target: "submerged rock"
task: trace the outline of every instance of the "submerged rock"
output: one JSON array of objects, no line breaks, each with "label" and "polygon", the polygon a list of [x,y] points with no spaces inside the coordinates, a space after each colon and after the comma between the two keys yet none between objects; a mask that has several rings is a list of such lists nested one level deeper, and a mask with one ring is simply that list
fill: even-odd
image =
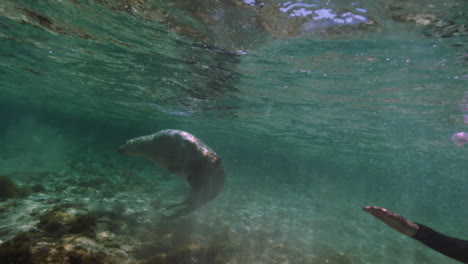
[{"label": "submerged rock", "polygon": [[0,176],[0,200],[4,200],[12,198],[24,197],[30,194],[30,190],[28,188],[24,188],[20,187],[8,177],[4,175]]},{"label": "submerged rock", "polygon": [[31,251],[31,242],[30,237],[28,233],[24,233],[16,236],[15,238],[0,245],[0,259],[6,263],[26,263],[24,264],[34,263]]},{"label": "submerged rock", "polygon": [[1,263],[30,264],[67,264],[71,263],[80,264],[105,264],[116,263],[110,257],[103,253],[90,250],[83,247],[74,241],[66,242],[51,242],[46,240],[42,240],[41,237],[34,233],[28,232],[30,233],[23,233],[8,241],[0,245],[0,257]]},{"label": "submerged rock", "polygon": [[97,223],[97,217],[92,213],[87,212],[80,205],[67,204],[56,206],[48,211],[39,218],[39,222],[35,229],[20,234],[10,240],[0,244],[0,263],[31,264],[96,264],[121,263],[112,258],[109,253],[107,248],[95,241],[95,234]]},{"label": "submerged rock", "polygon": [[47,235],[53,237],[57,237],[61,236],[65,234],[78,234],[82,233],[94,236],[96,225],[97,219],[95,215],[91,213],[86,213],[80,212],[73,208],[65,208],[62,206],[56,206],[50,211],[44,215],[40,217],[40,221],[37,226],[39,228],[46,232]]}]

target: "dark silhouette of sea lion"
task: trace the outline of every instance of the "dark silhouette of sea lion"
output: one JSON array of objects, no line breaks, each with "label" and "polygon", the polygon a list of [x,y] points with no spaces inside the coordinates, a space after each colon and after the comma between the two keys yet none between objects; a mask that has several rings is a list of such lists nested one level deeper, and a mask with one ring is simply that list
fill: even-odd
[{"label": "dark silhouette of sea lion", "polygon": [[169,206],[164,210],[174,209],[173,214],[165,217],[170,218],[174,218],[189,214],[217,196],[223,188],[225,179],[224,169],[221,160],[215,152],[199,139],[187,132],[179,130],[167,129],[154,134],[140,137],[129,140],[119,148],[118,152],[124,154],[140,156],[147,158],[155,162],[164,168],[185,178],[189,184],[191,188],[189,193],[185,200],[179,203]]}]

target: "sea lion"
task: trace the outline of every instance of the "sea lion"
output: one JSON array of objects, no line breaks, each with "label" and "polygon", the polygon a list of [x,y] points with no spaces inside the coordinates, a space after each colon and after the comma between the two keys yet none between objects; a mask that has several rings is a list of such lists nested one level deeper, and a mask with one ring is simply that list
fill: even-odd
[{"label": "sea lion", "polygon": [[131,155],[141,156],[151,160],[168,170],[185,178],[191,187],[189,194],[184,201],[168,207],[164,211],[180,207],[171,215],[165,217],[169,218],[174,218],[188,214],[192,212],[217,196],[223,188],[225,179],[224,169],[221,160],[215,152],[198,138],[187,132],[179,130],[167,129],[151,135],[143,136],[129,140],[118,149],[119,153]]}]

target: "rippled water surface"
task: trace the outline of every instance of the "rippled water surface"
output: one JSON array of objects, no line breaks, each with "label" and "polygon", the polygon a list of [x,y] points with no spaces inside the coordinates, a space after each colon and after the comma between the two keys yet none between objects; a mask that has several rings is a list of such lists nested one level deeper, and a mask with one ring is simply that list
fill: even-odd
[{"label": "rippled water surface", "polygon": [[[229,0],[217,1],[95,0],[5,1],[0,2],[0,173],[24,188],[41,185],[43,189],[0,202],[0,241],[7,241],[22,231],[40,228],[45,214],[57,205],[94,214],[98,222],[84,247],[91,252],[101,252],[123,263],[170,263],[144,261],[156,254],[184,254],[177,250],[190,244],[217,249],[215,260],[193,258],[202,263],[456,263],[388,228],[360,210],[363,205],[380,205],[450,235],[468,238],[468,195],[467,158],[465,147],[454,145],[451,138],[454,133],[468,130],[464,121],[467,108],[467,6],[465,1],[251,1]],[[116,148],[128,139],[169,128],[185,130],[198,136],[222,157],[228,181],[219,197],[187,217],[167,225],[160,224],[161,208],[167,203],[181,200],[187,188],[183,181],[149,162],[116,154]],[[72,243],[69,233],[53,237],[56,243]]]}]

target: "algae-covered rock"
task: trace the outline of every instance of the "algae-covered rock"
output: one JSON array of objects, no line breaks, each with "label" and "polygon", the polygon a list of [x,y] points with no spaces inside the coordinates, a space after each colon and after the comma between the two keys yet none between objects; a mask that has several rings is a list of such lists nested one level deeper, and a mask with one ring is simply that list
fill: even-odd
[{"label": "algae-covered rock", "polygon": [[72,235],[68,234],[62,238],[50,238],[47,233],[38,230],[22,233],[10,240],[0,244],[0,263],[31,264],[68,264],[72,263],[79,264],[102,264],[119,263],[103,252],[99,244],[92,239],[81,235]]},{"label": "algae-covered rock", "polygon": [[20,187],[8,177],[6,176],[1,175],[0,178],[0,200],[3,200],[13,198],[24,197],[28,195],[29,195],[30,191],[28,188],[24,188]]},{"label": "algae-covered rock", "polygon": [[66,209],[61,206],[56,206],[50,211],[44,215],[40,217],[40,221],[37,226],[44,231],[50,236],[55,237],[59,237],[65,234],[81,234],[79,233],[87,234],[93,236],[95,231],[97,219],[95,215],[91,213],[87,213],[79,212],[75,209],[71,208]]},{"label": "algae-covered rock", "polygon": [[4,263],[18,263],[25,264],[34,263],[31,250],[31,241],[29,233],[23,233],[16,236],[15,238],[0,245],[0,260]]},{"label": "algae-covered rock", "polygon": [[0,245],[0,263],[31,264],[67,264],[71,263],[80,264],[106,264],[115,263],[115,261],[105,254],[101,252],[88,249],[73,241],[69,242],[49,242],[39,235],[32,233],[23,233],[8,241]]}]

